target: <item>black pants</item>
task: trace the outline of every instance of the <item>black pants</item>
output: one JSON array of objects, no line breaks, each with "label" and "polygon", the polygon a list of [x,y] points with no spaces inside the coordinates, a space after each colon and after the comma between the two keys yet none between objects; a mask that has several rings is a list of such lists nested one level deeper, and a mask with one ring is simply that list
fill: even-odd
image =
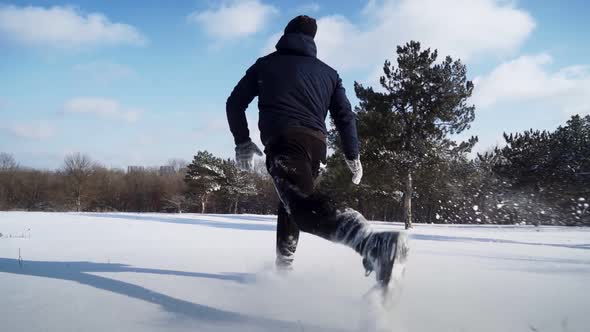
[{"label": "black pants", "polygon": [[280,200],[278,211],[276,242],[277,259],[291,260],[297,246],[300,230],[313,232],[311,226],[307,224],[308,218],[295,218],[288,209],[294,205],[288,195],[284,195],[284,184],[288,185],[292,189],[305,196],[313,194],[314,184],[319,174],[320,164],[326,160],[326,143],[321,134],[302,128],[292,128],[272,140],[266,146],[266,166],[275,183]]}]

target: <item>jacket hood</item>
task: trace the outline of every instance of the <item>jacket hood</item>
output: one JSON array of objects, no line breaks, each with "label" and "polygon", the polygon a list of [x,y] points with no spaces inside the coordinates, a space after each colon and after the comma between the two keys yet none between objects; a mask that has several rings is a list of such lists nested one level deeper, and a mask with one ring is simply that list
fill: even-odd
[{"label": "jacket hood", "polygon": [[302,55],[316,57],[317,53],[317,49],[313,38],[309,36],[299,33],[289,33],[283,35],[280,39],[276,45],[277,52],[284,53],[297,54]]}]

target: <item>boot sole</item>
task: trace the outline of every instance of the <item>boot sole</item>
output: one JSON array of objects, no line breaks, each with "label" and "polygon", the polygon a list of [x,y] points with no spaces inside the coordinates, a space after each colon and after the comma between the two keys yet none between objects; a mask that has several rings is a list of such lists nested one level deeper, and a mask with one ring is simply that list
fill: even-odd
[{"label": "boot sole", "polygon": [[385,269],[389,273],[381,280],[377,280],[378,284],[383,287],[388,286],[391,281],[392,277],[397,280],[401,279],[404,269],[403,263],[406,261],[409,248],[407,244],[407,235],[403,232],[396,232],[395,247],[391,254],[390,259]]}]

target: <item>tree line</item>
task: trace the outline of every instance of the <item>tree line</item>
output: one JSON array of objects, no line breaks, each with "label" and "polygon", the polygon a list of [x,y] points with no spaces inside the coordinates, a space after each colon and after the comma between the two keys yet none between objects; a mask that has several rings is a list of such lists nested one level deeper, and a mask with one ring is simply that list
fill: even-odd
[{"label": "tree line", "polygon": [[587,201],[590,196],[590,116],[583,117],[575,115],[564,125],[551,132],[530,130],[522,133],[504,134],[505,145],[475,156],[470,152],[479,139],[474,136],[461,143],[453,138],[468,129],[475,118],[475,106],[468,103],[475,85],[467,79],[467,66],[449,56],[437,63],[438,54],[436,50],[422,49],[420,43],[413,41],[397,48],[397,66],[386,60],[379,87],[367,87],[355,82],[355,91],[360,103],[356,108],[359,137],[361,141],[361,158],[365,167],[365,176],[360,186],[352,186],[345,167],[337,133],[332,130],[329,143],[335,152],[330,158],[322,187],[338,200],[361,211],[370,219],[404,221],[408,229],[413,221],[431,223],[513,224],[518,223],[568,225],[590,225],[590,209]]},{"label": "tree line", "polygon": [[[272,184],[267,175],[260,171],[261,165],[256,166],[257,171],[245,172],[240,170],[230,161],[214,157],[206,151],[198,153],[191,165],[181,160],[173,160],[169,162],[167,170],[172,170],[163,173],[160,168],[131,167],[127,170],[106,168],[87,155],[76,153],[66,156],[62,167],[56,170],[39,170],[21,166],[9,153],[0,153],[0,210],[40,211],[147,212],[157,212],[242,213],[253,213],[268,214],[273,213],[278,203]],[[200,179],[195,170],[197,164],[210,173]],[[216,169],[223,173],[215,174]]]},{"label": "tree line", "polygon": [[[468,103],[475,85],[467,79],[466,65],[448,56],[439,62],[437,50],[422,49],[420,43],[413,41],[397,48],[397,64],[385,61],[379,87],[367,87],[355,82],[355,93],[359,100],[356,110],[362,160],[365,171],[363,181],[357,187],[350,182],[350,174],[345,165],[338,134],[333,129],[329,134],[329,144],[333,152],[320,175],[318,188],[346,206],[357,209],[369,219],[388,221],[404,221],[408,228],[415,222],[429,223],[590,225],[590,116],[575,115],[554,131],[527,130],[523,133],[504,133],[505,144],[484,154],[473,155],[472,150],[478,139],[474,136],[461,143],[454,137],[468,129],[475,118],[475,106]],[[233,161],[217,157],[206,151],[198,151],[191,162],[172,161],[169,168],[174,170],[163,174],[158,169],[142,168],[124,170],[108,169],[81,153],[67,156],[62,167],[52,171],[35,170],[19,166],[10,154],[0,153],[0,210],[55,211],[103,211],[239,213],[274,214],[278,203],[273,185],[262,161],[257,161],[251,171],[240,170]]]}]

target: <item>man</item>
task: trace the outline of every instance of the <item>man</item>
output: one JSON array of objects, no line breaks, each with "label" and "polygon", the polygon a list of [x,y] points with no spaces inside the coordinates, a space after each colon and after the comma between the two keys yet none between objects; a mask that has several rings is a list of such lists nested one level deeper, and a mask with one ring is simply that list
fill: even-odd
[{"label": "man", "polygon": [[273,179],[280,201],[278,216],[276,247],[277,255],[276,266],[281,269],[290,269],[298,241],[300,230],[349,246],[363,256],[363,263],[368,273],[375,270],[378,282],[388,283],[395,258],[405,254],[405,246],[398,245],[398,238],[405,245],[405,238],[396,232],[372,232],[367,221],[357,212],[351,209],[339,210],[330,198],[314,192],[314,181],[319,174],[320,164],[326,160],[326,130],[325,120],[329,110],[340,136],[347,164],[351,170],[353,183],[359,184],[363,173],[360,161],[355,117],[337,72],[316,58],[316,46],[314,42],[317,27],[315,19],[307,16],[298,16],[289,22],[276,46],[277,51],[259,59],[250,67],[234,89],[227,101],[226,109],[229,125],[236,144],[236,160],[241,167],[248,168],[254,154],[262,155],[261,151],[250,139],[245,111],[252,100],[258,95],[259,125],[262,141],[265,147],[267,169]]}]

